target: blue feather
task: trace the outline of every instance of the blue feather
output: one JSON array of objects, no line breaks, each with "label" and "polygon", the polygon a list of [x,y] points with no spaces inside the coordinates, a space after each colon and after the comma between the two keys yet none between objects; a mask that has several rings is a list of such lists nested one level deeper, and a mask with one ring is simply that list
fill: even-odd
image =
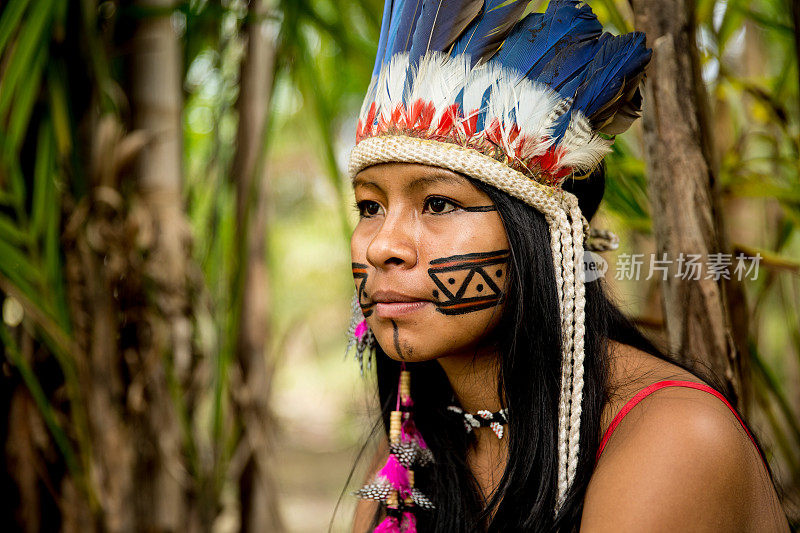
[{"label": "blue feather", "polygon": [[[587,4],[579,7],[577,0],[556,0],[551,2],[544,14],[539,17],[527,17],[516,26],[494,59],[504,66],[522,71],[534,81],[544,69],[565,47],[584,41],[596,39],[602,32],[602,27]],[[561,56],[568,63],[576,62],[569,56]]]},{"label": "blue feather", "polygon": [[[387,64],[391,58],[392,52],[397,35],[399,25],[401,21],[400,14],[408,0],[392,0],[391,16],[388,27],[386,42],[381,60],[383,65]],[[381,30],[383,33],[383,26]]]},{"label": "blue feather", "polygon": [[537,34],[545,25],[545,14],[541,13],[531,13],[522,19],[513,29],[506,39],[500,51],[490,60],[506,67],[527,72],[528,66],[532,61],[530,36]]},{"label": "blue feather", "polygon": [[385,63],[384,58],[390,25],[392,14],[392,8],[393,0],[385,0],[384,8],[382,18],[380,34],[375,63],[372,76],[377,76],[380,72],[381,67]]},{"label": "blue feather", "polygon": [[426,0],[419,17],[414,32],[413,43],[410,49],[410,55],[412,63],[429,51],[446,51],[481,11],[483,4],[483,0]]},{"label": "blue feather", "polygon": [[507,36],[509,31],[518,21],[520,16],[530,2],[526,0],[487,0],[481,15],[474,20],[459,39],[454,44],[450,55],[456,55],[462,53],[470,54],[473,58],[473,65],[479,60],[496,52]]},{"label": "blue feather", "polygon": [[423,0],[398,0],[397,4],[393,6],[392,23],[389,32],[385,56],[385,62],[388,62],[397,53],[409,51],[412,44],[412,37],[414,33],[417,21],[422,8]]},{"label": "blue feather", "polygon": [[536,81],[546,85],[559,92],[563,97],[573,98],[575,89],[584,79],[583,75],[587,65],[594,57],[606,39],[611,38],[611,34],[605,33],[598,39],[591,39],[573,43],[563,48],[553,57],[536,77]]},{"label": "blue feather", "polygon": [[577,94],[572,108],[580,110],[591,120],[596,113],[607,105],[620,91],[623,85],[631,75],[636,76],[640,74],[650,58],[651,51],[646,48],[644,34],[638,32],[606,39],[594,58],[587,66],[585,70],[584,81],[577,90]]},{"label": "blue feather", "polygon": [[[574,97],[571,109],[581,111],[593,124],[599,114],[613,105],[619,106],[625,102],[614,100],[620,93],[627,82],[632,81],[638,84],[638,80],[650,58],[651,51],[645,47],[645,35],[637,32],[620,36],[612,36],[604,34],[594,58],[587,63],[582,73],[562,88],[562,95]],[[566,131],[571,113],[566,113],[559,120],[554,129],[554,137],[559,140]]]}]

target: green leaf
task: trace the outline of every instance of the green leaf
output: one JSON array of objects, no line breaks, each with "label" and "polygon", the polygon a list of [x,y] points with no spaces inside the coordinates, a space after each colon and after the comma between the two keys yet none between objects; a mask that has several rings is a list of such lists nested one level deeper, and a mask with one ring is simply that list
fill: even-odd
[{"label": "green leaf", "polygon": [[72,148],[72,130],[70,126],[70,120],[69,107],[66,88],[66,84],[62,77],[60,70],[56,68],[50,68],[48,75],[48,90],[50,102],[50,111],[53,122],[53,130],[59,153],[60,159],[67,159],[70,157]]},{"label": "green leaf", "polygon": [[742,0],[731,0],[728,4],[718,31],[717,42],[718,40],[718,55],[722,56],[728,41],[735,32],[743,28],[743,20],[744,16],[743,12],[739,7]]},{"label": "green leaf", "polygon": [[83,476],[71,444],[64,430],[58,421],[55,410],[45,394],[37,377],[25,358],[21,354],[5,325],[0,325],[0,336],[6,356],[12,364],[16,367],[35,402],[39,411],[59,450],[63,456],[68,469],[77,480],[81,480]]},{"label": "green leaf", "polygon": [[19,22],[30,0],[11,0],[3,10],[0,19],[0,55],[4,54],[5,48],[16,29]]},{"label": "green leaf", "polygon": [[608,16],[608,20],[617,30],[620,34],[632,31],[631,25],[629,23],[622,14],[613,0],[600,0],[600,2],[606,9]]},{"label": "green leaf", "polygon": [[11,55],[7,60],[7,67],[0,81],[0,118],[5,115],[11,104],[13,96],[20,97],[18,85],[23,81],[41,48],[49,49],[49,40],[44,37],[50,22],[53,9],[53,0],[40,0],[30,11],[25,21],[24,26],[20,28],[18,39]]},{"label": "green leaf", "polygon": [[770,180],[771,176],[764,176],[765,179],[759,179],[739,180],[730,184],[729,190],[734,196],[743,197],[753,197],[774,198],[786,202],[800,202],[800,189],[787,187]]},{"label": "green leaf", "polygon": [[758,348],[751,338],[749,342],[749,346],[752,357],[751,359],[756,375],[762,379],[767,385],[767,389],[775,399],[780,410],[788,424],[795,442],[795,450],[800,449],[800,426],[797,421],[786,394],[783,390],[781,383],[766,363]]},{"label": "green leaf", "polygon": [[17,226],[14,221],[4,214],[0,213],[0,239],[14,246],[20,246],[29,242],[29,234]]},{"label": "green leaf", "polygon": [[774,30],[787,36],[793,36],[794,32],[792,26],[779,20],[772,18],[768,15],[762,13],[755,10],[740,6],[731,6],[731,9],[740,11],[748,18],[769,30]]},{"label": "green leaf", "polygon": [[16,286],[27,296],[33,299],[41,298],[39,290],[33,287],[39,287],[42,277],[38,268],[21,252],[15,247],[0,239],[0,271]]},{"label": "green leaf", "polygon": [[37,240],[42,234],[45,224],[45,218],[60,215],[48,209],[49,190],[54,186],[50,175],[53,171],[53,149],[52,136],[48,121],[43,121],[40,126],[37,147],[37,155],[34,168],[30,228],[32,239]]},{"label": "green leaf", "polygon": [[40,47],[29,69],[28,74],[20,85],[18,92],[10,112],[10,118],[8,128],[8,135],[4,140],[7,145],[3,148],[9,156],[14,156],[19,152],[28,130],[29,120],[36,100],[40,92],[40,81],[48,50],[44,47]]},{"label": "green leaf", "polygon": [[[2,160],[3,169],[9,178],[8,184],[10,188],[9,195],[12,199],[12,206],[14,207],[18,225],[24,227],[27,225],[28,216],[25,207],[26,190],[25,183],[25,179],[17,159],[13,157],[6,155]],[[0,145],[2,145],[2,140],[0,140]]]},{"label": "green leaf", "polygon": [[713,13],[715,7],[719,0],[697,0],[695,8],[696,18],[697,22],[700,23],[711,20]]},{"label": "green leaf", "polygon": [[61,243],[60,236],[61,232],[60,219],[61,209],[60,198],[53,186],[48,188],[48,202],[49,216],[45,218],[46,224],[43,245],[44,269],[48,287],[51,292],[50,298],[52,311],[60,326],[67,332],[71,332],[70,310],[67,301],[66,289],[64,282],[64,272],[61,253]]}]

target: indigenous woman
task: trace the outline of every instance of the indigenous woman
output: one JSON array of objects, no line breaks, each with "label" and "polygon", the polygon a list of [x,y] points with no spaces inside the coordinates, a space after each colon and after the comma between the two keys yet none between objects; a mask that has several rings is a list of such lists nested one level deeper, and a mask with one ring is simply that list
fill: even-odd
[{"label": "indigenous woman", "polygon": [[508,0],[449,1],[386,0],[374,75],[362,108],[350,168],[360,220],[350,242],[357,295],[352,329],[359,363],[375,364],[384,435],[357,508],[354,530],[391,532],[558,531],[784,531],[788,528],[766,461],[754,438],[713,380],[671,360],[646,339],[607,297],[602,278],[587,275],[590,251],[614,245],[588,226],[604,191],[602,160],[614,140],[639,115],[640,85],[650,54],[640,33],[612,36],[604,32],[589,7],[573,0],[551,0],[546,12],[522,16],[529,2]]}]

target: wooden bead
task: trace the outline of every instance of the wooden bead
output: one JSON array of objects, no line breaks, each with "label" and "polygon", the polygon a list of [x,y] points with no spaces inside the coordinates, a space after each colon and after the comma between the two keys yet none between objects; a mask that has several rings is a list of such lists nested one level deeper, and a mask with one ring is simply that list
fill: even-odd
[{"label": "wooden bead", "polygon": [[401,401],[405,406],[410,398],[410,372],[406,370],[402,370],[400,375],[400,379],[399,390]]},{"label": "wooden bead", "polygon": [[[409,488],[413,488],[414,486],[414,471],[410,469],[408,469]],[[414,504],[413,499],[411,495],[409,494],[404,500],[405,505],[409,506]]]},{"label": "wooden bead", "polygon": [[393,508],[397,508],[399,503],[397,491],[391,491],[388,496],[386,500],[386,503],[387,507]]},{"label": "wooden bead", "polygon": [[399,443],[401,434],[401,421],[402,411],[392,411],[390,417],[390,424],[389,437],[391,443]]}]

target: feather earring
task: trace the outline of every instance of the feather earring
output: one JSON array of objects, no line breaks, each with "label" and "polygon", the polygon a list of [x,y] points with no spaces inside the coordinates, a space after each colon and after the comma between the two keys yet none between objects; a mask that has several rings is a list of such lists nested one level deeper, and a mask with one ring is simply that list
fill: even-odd
[{"label": "feather earring", "polygon": [[410,372],[405,369],[405,363],[401,363],[396,408],[390,415],[389,441],[390,445],[390,453],[386,462],[373,479],[355,494],[364,499],[370,499],[383,502],[386,508],[386,517],[372,533],[416,533],[416,518],[413,512],[415,507],[430,509],[434,507],[431,501],[414,486],[414,470],[410,467],[427,465],[433,461],[432,455],[424,440],[414,424],[412,414],[413,403],[410,393]]},{"label": "feather earring", "polygon": [[358,363],[361,375],[364,376],[364,360],[366,358],[367,370],[371,370],[372,362],[375,353],[376,341],[374,335],[368,326],[359,303],[358,294],[355,292],[351,306],[351,318],[347,336],[348,341],[346,352],[347,354],[355,347],[355,358]]}]

